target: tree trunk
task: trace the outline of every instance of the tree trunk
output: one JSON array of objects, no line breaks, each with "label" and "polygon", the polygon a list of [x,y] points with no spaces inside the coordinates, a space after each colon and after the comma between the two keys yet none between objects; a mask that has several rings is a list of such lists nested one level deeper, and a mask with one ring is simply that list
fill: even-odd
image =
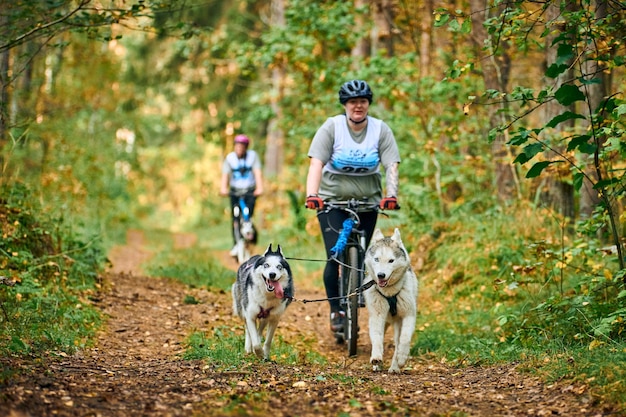
[{"label": "tree trunk", "polygon": [[[285,74],[284,68],[279,66],[273,69],[271,73],[272,94],[271,95],[271,105],[274,115],[268,124],[268,128],[264,161],[264,172],[267,177],[273,177],[278,176],[282,168],[284,144],[284,133],[280,127],[280,123],[282,119],[282,108],[280,105],[283,94],[283,89]],[[275,27],[285,26],[285,4],[284,0],[272,0],[271,9],[271,25]]]},{"label": "tree trunk", "polygon": [[[8,110],[7,106],[9,95],[8,91],[9,83],[9,49],[6,49],[0,52],[0,149],[3,149],[6,142],[6,135],[8,116]],[[0,14],[0,27],[5,27],[8,23],[8,16],[4,14]],[[0,171],[4,165],[2,154],[0,154]]]},{"label": "tree trunk", "polygon": [[[356,58],[368,56],[371,47],[370,38],[367,36],[362,36],[357,42],[351,52],[352,57]],[[360,33],[364,33],[365,20],[365,16],[361,13],[355,13],[355,32]],[[364,7],[366,3],[366,0],[354,0],[355,8],[359,9]],[[359,59],[353,59],[353,62],[357,62]]]},{"label": "tree trunk", "polygon": [[[587,85],[590,117],[600,104],[610,90],[610,79],[604,72],[604,67],[596,60],[585,60],[582,69],[584,78],[589,80],[594,79],[601,79],[601,83],[592,83]],[[582,187],[580,191],[579,209],[580,217],[585,219],[591,217],[593,211],[598,205],[600,201],[598,193],[593,187],[591,181],[584,179]],[[585,173],[595,182],[598,178],[593,155],[585,156],[587,160]],[[608,8],[606,0],[600,0],[596,2],[596,19],[603,19],[607,17]],[[583,128],[589,128],[591,123],[587,123]]]},{"label": "tree trunk", "polygon": [[394,52],[393,31],[395,15],[394,4],[394,0],[372,0],[371,4],[373,16],[374,26],[372,36],[373,51],[383,48],[386,50],[386,56],[390,57],[394,56]]},{"label": "tree trunk", "polygon": [[[574,208],[574,191],[571,181],[569,164],[554,164],[546,182],[547,186],[545,191],[540,195],[543,203],[555,210],[565,217],[573,220],[575,215]],[[562,34],[563,25],[552,23],[560,21],[560,8],[559,3],[548,4],[545,14],[550,31],[545,40],[545,51],[546,69],[557,61],[557,46],[552,44],[556,38]],[[554,151],[549,150],[544,153],[547,160],[561,159],[555,151],[561,154],[566,150],[561,144],[561,139],[565,133],[573,128],[574,124],[572,120],[558,124],[555,128],[543,130],[547,135],[540,138],[550,143]],[[554,100],[546,103],[543,107],[543,124],[545,125],[556,116],[568,110],[575,111],[574,106],[564,106]],[[555,81],[555,91],[561,86],[565,80],[572,80],[573,72],[570,65],[568,70],[560,74]]]},{"label": "tree trunk", "polygon": [[423,5],[420,11],[420,40],[419,51],[420,73],[420,77],[428,77],[430,74],[432,42],[432,30],[433,0],[424,0]]},{"label": "tree trunk", "polygon": [[[486,90],[506,91],[510,70],[510,58],[504,44],[494,45],[487,49],[483,45],[492,45],[484,25],[487,18],[488,5],[485,0],[470,0],[470,5],[472,20],[472,38],[478,50],[479,59]],[[507,201],[519,195],[517,175],[504,135],[499,133],[491,145],[491,152],[494,163],[495,185],[497,195],[501,201]],[[501,103],[489,108],[490,127],[495,127],[501,125],[503,121],[500,115],[505,103]],[[496,46],[500,54],[494,55]]]}]

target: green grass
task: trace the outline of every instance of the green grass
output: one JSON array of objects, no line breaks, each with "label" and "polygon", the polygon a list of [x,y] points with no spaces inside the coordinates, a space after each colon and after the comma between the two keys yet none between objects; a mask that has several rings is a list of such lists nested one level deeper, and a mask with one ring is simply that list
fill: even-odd
[{"label": "green grass", "polygon": [[151,276],[167,277],[174,278],[191,287],[196,288],[210,287],[229,291],[235,277],[235,272],[222,266],[217,259],[208,257],[202,252],[195,249],[179,249],[181,250],[162,251],[149,261],[145,268],[147,274]]},{"label": "green grass", "polygon": [[226,327],[218,327],[214,331],[210,338],[204,332],[195,332],[190,335],[187,340],[187,349],[183,356],[185,359],[192,360],[204,359],[208,364],[212,369],[225,370],[237,369],[242,363],[244,347],[244,339],[240,335],[236,335],[234,331]]},{"label": "green grass", "polygon": [[[258,363],[263,361],[252,354],[245,354],[245,339],[243,328],[234,329],[224,326],[215,329],[211,335],[201,332],[194,332],[187,338],[187,349],[183,355],[184,359],[195,360],[205,360],[212,369],[224,371],[228,370],[239,369],[243,364]],[[270,353],[270,360],[277,363],[293,365],[298,364],[314,364],[321,365],[326,363],[326,359],[312,350],[301,351],[284,341],[281,335],[276,335],[273,341]]]}]

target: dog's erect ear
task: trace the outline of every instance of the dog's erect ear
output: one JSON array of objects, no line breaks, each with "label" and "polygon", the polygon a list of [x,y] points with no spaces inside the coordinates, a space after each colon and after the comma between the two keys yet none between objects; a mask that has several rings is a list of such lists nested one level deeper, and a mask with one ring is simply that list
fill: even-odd
[{"label": "dog's erect ear", "polygon": [[264,254],[264,256],[268,256],[272,251],[272,244],[270,243],[267,249]]},{"label": "dog's erect ear", "polygon": [[402,241],[400,231],[398,228],[395,228],[393,236],[390,238],[394,241],[398,243],[402,243]]},{"label": "dog's erect ear", "polygon": [[382,232],[378,227],[374,232],[372,237],[371,241],[374,242],[384,239],[384,236]]},{"label": "dog's erect ear", "polygon": [[278,244],[277,247],[277,252],[282,258],[283,256],[282,249],[280,244]]}]

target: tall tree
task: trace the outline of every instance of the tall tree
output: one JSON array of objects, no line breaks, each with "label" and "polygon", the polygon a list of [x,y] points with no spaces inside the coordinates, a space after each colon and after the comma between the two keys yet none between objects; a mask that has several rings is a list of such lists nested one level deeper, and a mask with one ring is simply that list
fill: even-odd
[{"label": "tall tree", "polygon": [[[284,142],[284,133],[280,126],[282,119],[282,110],[281,103],[284,95],[285,71],[283,64],[279,62],[271,69],[271,88],[270,105],[274,116],[269,120],[266,142],[266,149],[264,161],[264,169],[266,176],[270,177],[278,175],[281,170],[283,160]],[[273,29],[285,28],[285,0],[271,0],[270,23]]]},{"label": "tall tree", "polygon": [[[574,55],[559,53],[559,49],[554,47],[565,34],[569,32],[561,12],[560,2],[551,2],[546,5],[545,13],[546,29],[548,33],[545,37],[545,54],[546,68],[556,65],[562,65],[568,68],[557,76],[553,81],[555,91],[574,78],[574,72],[572,66]],[[555,164],[550,167],[552,175],[546,176],[546,187],[542,194],[542,201],[548,206],[555,210],[568,219],[573,220],[575,216],[574,209],[574,190],[571,179],[570,167],[564,164]],[[560,139],[568,134],[574,126],[574,118],[558,124],[552,128],[544,130],[541,136],[546,143],[551,143],[550,149],[546,149],[546,159],[551,160],[564,153],[566,147]],[[555,100],[545,102],[543,106],[543,124],[548,124],[552,119],[565,111],[575,111],[574,103],[565,106]],[[575,44],[575,39],[570,39],[568,43]],[[571,3],[566,7],[572,8]],[[545,80],[546,85],[551,81]]]},{"label": "tall tree", "polygon": [[[611,78],[604,62],[597,59],[587,59],[582,62],[582,76],[587,82],[586,87],[589,107],[586,112],[590,115],[599,110],[599,107],[607,95],[611,88],[610,84]],[[594,210],[598,205],[600,201],[597,190],[594,189],[593,183],[599,179],[592,159],[594,155],[582,156],[588,160],[585,171],[586,175],[583,181],[580,194],[579,210],[581,218],[590,218]],[[607,0],[599,0],[595,2],[595,21],[602,22],[607,18],[609,7]],[[591,121],[591,117],[583,122],[583,127],[587,129],[593,128]],[[598,42],[590,36],[586,36],[587,43],[595,44]],[[591,34],[591,28],[587,28],[586,33]]]},{"label": "tall tree", "polygon": [[[364,57],[368,56],[371,48],[371,38],[368,36],[360,36],[357,40],[355,45],[352,49],[352,56],[355,58]],[[361,33],[366,34],[365,27],[366,17],[363,13],[355,13],[355,33]],[[364,10],[367,4],[367,0],[354,0],[355,10]]]},{"label": "tall tree", "polygon": [[[505,43],[499,41],[500,32],[488,33],[485,27],[487,20],[492,18],[490,11],[497,16],[502,16],[506,9],[505,4],[494,9],[490,8],[487,0],[470,0],[470,4],[472,27],[472,38],[477,48],[480,66],[486,90],[503,92],[507,91],[510,72],[511,60]],[[494,139],[491,146],[491,155],[494,163],[495,181],[495,191],[501,200],[510,200],[519,194],[516,170],[511,162],[510,154],[506,144],[505,132],[501,132]],[[491,127],[504,125],[503,113],[506,103],[498,100],[489,109],[489,118]]]},{"label": "tall tree", "polygon": [[[7,104],[9,101],[9,89],[10,81],[9,76],[10,48],[1,48],[0,51],[0,148],[1,150],[6,141],[5,136],[8,123],[8,109]],[[0,13],[0,28],[4,28],[8,27],[9,21],[9,13],[4,12]],[[1,155],[0,158],[0,173],[4,166],[4,162]],[[2,43],[4,36],[0,39],[0,43]],[[1,6],[4,8],[4,1]]]},{"label": "tall tree", "polygon": [[372,36],[373,50],[377,50],[384,49],[388,57],[394,56],[394,50],[395,12],[395,0],[371,0],[371,6],[373,17],[374,26],[372,30]]},{"label": "tall tree", "polygon": [[[8,119],[8,110],[7,106],[9,95],[9,49],[0,51],[0,148],[2,148],[5,142],[5,138]],[[0,26],[6,25],[6,19],[4,16],[0,16]],[[0,155],[0,168],[4,165]]]},{"label": "tall tree", "polygon": [[432,46],[432,24],[433,4],[433,0],[424,0],[421,8],[419,17],[420,27],[420,41],[419,46],[420,77],[427,77],[430,75]]}]

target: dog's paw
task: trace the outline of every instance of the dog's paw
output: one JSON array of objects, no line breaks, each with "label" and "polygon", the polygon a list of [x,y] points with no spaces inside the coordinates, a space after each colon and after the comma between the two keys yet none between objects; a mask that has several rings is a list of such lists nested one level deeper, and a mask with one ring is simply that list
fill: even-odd
[{"label": "dog's paw", "polygon": [[254,347],[254,353],[257,357],[262,359],[264,356],[263,350],[261,346],[259,345]]},{"label": "dog's paw", "polygon": [[389,373],[400,373],[401,371],[401,367],[398,362],[394,359],[392,362],[390,367],[388,370]]},{"label": "dog's paw", "polygon": [[373,371],[377,372],[382,370],[383,366],[383,361],[379,359],[371,359],[370,362],[372,366]]}]

